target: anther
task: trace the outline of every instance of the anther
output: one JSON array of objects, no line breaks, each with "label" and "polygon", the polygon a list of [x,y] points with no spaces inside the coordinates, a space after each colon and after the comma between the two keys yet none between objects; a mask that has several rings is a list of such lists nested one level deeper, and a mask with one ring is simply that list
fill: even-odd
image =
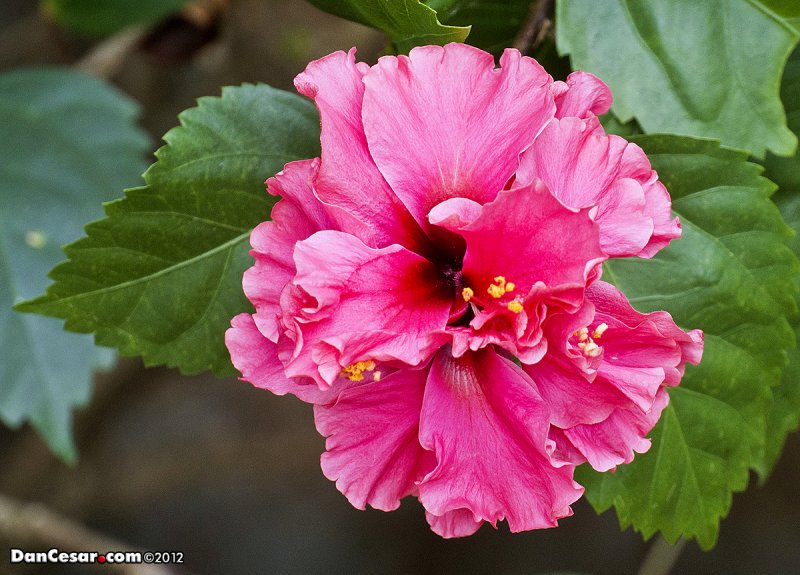
[{"label": "anther", "polygon": [[507,309],[516,314],[520,313],[523,309],[523,306],[517,299],[513,300],[507,304]]},{"label": "anther", "polygon": [[499,299],[505,292],[504,288],[502,288],[496,285],[492,284],[487,288],[487,292],[492,298]]},{"label": "anther", "polygon": [[507,291],[507,287],[506,280],[504,276],[495,276],[494,279],[494,283],[489,285],[487,292],[492,298],[497,299],[501,298]]},{"label": "anther", "polygon": [[584,354],[590,357],[596,357],[600,352],[600,348],[595,342],[589,342],[585,344],[580,344],[579,343],[579,347],[583,345],[582,349]]},{"label": "anther", "polygon": [[[371,360],[362,361],[356,362],[346,367],[341,370],[341,375],[353,381],[362,381],[364,378],[363,372],[372,372],[375,370],[376,366],[375,362]],[[373,379],[375,379],[375,374],[373,374]],[[378,374],[381,372],[376,372],[374,373]]]},{"label": "anther", "polygon": [[600,323],[595,329],[592,334],[593,339],[598,339],[602,337],[602,336],[608,328],[608,325],[605,323]]}]

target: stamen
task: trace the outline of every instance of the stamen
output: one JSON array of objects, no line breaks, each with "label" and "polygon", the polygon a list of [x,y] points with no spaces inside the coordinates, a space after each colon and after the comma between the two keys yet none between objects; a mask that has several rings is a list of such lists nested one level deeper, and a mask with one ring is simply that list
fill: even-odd
[{"label": "stamen", "polygon": [[584,354],[591,357],[596,357],[600,352],[600,347],[596,343],[592,342],[587,342],[589,343],[583,344],[579,344],[579,348],[582,345],[585,347],[582,347]]},{"label": "stamen", "polygon": [[608,325],[605,323],[600,323],[595,329],[592,334],[593,339],[598,339],[602,337],[602,336],[608,328]]},{"label": "stamen", "polygon": [[[515,313],[520,313],[523,308],[518,297],[517,299],[510,301],[504,297],[512,292],[516,289],[515,283],[506,281],[505,276],[499,275],[493,278],[493,283],[487,287],[486,292],[494,299],[501,300],[501,305],[505,305],[509,310]],[[466,287],[462,289],[462,296],[465,301],[470,301],[474,299],[477,304],[485,309],[489,304],[485,299],[477,298],[472,288]]]},{"label": "stamen", "polygon": [[524,309],[522,304],[517,300],[513,300],[507,304],[507,309],[511,311],[516,314],[520,313]]},{"label": "stamen", "polygon": [[507,291],[506,286],[506,280],[504,276],[496,276],[494,279],[494,283],[489,285],[487,292],[492,298],[497,299],[501,298]]},{"label": "stamen", "polygon": [[[375,370],[376,366],[375,362],[371,360],[362,361],[356,362],[346,367],[341,370],[341,375],[353,381],[362,381],[364,378],[363,372],[372,372]],[[378,380],[380,377],[380,372],[376,372],[378,375]],[[374,373],[373,375],[373,379],[377,380]]]},{"label": "stamen", "polygon": [[598,357],[602,351],[602,347],[597,344],[594,340],[594,338],[600,338],[608,327],[606,324],[600,324],[592,333],[590,337],[588,327],[584,327],[572,333],[572,337],[576,337],[578,340],[577,346],[586,357]]}]

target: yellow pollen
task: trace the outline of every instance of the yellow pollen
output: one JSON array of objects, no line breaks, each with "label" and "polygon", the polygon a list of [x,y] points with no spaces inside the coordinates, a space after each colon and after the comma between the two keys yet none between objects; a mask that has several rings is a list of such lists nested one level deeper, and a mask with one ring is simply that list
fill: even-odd
[{"label": "yellow pollen", "polygon": [[507,308],[511,311],[516,314],[520,313],[523,309],[523,307],[521,303],[517,300],[513,300],[507,304]]},{"label": "yellow pollen", "polygon": [[578,338],[578,342],[577,346],[586,357],[595,357],[599,356],[603,349],[594,340],[594,338],[600,338],[607,329],[609,327],[604,323],[597,326],[590,336],[588,327],[584,327],[572,333],[572,336]]},{"label": "yellow pollen", "polygon": [[474,292],[471,288],[467,287],[464,287],[462,291],[462,296],[464,300],[464,301],[469,302],[472,298],[474,296]]},{"label": "yellow pollen", "polygon": [[592,342],[586,342],[578,345],[583,349],[585,353],[588,353],[598,348],[599,347],[596,343]]},{"label": "yellow pollen", "polygon": [[602,323],[596,327],[592,334],[593,339],[598,339],[602,337],[602,336],[608,328],[608,326],[606,323]]},{"label": "yellow pollen", "polygon": [[512,282],[507,282],[505,286],[505,290],[507,294],[508,293],[513,292],[515,288],[515,284]]},{"label": "yellow pollen", "polygon": [[579,346],[584,345],[582,348],[584,354],[590,357],[595,357],[599,355],[601,349],[595,342],[589,342],[585,344],[579,344]]},{"label": "yellow pollen", "polygon": [[487,292],[492,298],[499,299],[506,293],[507,289],[506,280],[504,276],[496,276],[494,279],[494,283],[489,285]]},{"label": "yellow pollen", "polygon": [[[375,370],[376,365],[374,361],[370,360],[356,362],[346,367],[341,370],[341,375],[353,381],[362,381],[364,378],[363,371],[371,372]],[[379,374],[381,372],[375,372]]]},{"label": "yellow pollen", "polygon": [[499,299],[505,293],[504,289],[499,287],[493,284],[487,288],[487,292],[492,298]]}]

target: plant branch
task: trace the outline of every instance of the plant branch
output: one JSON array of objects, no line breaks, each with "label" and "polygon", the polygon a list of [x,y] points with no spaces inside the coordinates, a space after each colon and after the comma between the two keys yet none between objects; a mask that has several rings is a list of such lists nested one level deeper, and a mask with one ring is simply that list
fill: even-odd
[{"label": "plant branch", "polygon": [[80,70],[107,79],[112,78],[119,72],[129,56],[149,32],[144,26],[135,26],[121,31],[98,44],[74,66]]},{"label": "plant branch", "polygon": [[[107,79],[111,79],[121,70],[130,54],[137,50],[142,44],[158,28],[158,24],[150,27],[142,26],[133,26],[125,29],[115,34],[98,44],[75,65],[79,70]],[[231,0],[198,0],[185,6],[180,13],[181,17],[199,28],[208,28],[228,7]]]},{"label": "plant branch", "polygon": [[535,0],[530,7],[528,15],[523,25],[513,43],[513,47],[517,49],[524,54],[530,50],[536,48],[547,36],[552,30],[553,26],[552,13],[554,0]]},{"label": "plant branch", "polygon": [[668,575],[681,553],[687,542],[685,538],[680,538],[675,545],[668,543],[664,538],[658,535],[650,546],[643,562],[638,572],[638,575]]}]

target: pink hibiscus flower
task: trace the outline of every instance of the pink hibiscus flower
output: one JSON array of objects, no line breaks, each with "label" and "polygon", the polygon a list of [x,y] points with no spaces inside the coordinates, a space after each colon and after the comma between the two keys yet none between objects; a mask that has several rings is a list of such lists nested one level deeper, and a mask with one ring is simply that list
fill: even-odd
[{"label": "pink hibiscus flower", "polygon": [[408,57],[384,57],[373,67],[355,61],[355,53],[335,53],[310,64],[294,83],[300,92],[314,100],[321,114],[321,158],[290,163],[267,183],[269,192],[282,198],[251,236],[255,265],[244,275],[244,288],[257,313],[237,315],[225,337],[233,361],[245,380],[279,395],[290,393],[314,405],[317,430],[328,439],[321,468],[355,507],[393,510],[407,494],[419,497],[433,530],[446,537],[470,535],[484,523],[506,519],[512,532],[554,526],[583,492],[572,476],[575,466],[586,461],[597,470],[609,470],[649,448],[645,438],[669,400],[664,387],[679,384],[686,362],[698,363],[702,352],[702,333],[681,331],[666,312],[641,314],[632,309],[621,292],[600,280],[602,261],[617,256],[651,256],[680,234],[679,222],[671,217],[669,196],[640,148],[620,138],[606,135],[595,116],[608,110],[612,99],[607,86],[590,74],[576,72],[564,83],[554,81],[537,62],[508,49],[496,69],[491,55],[464,44],[415,48]]}]

